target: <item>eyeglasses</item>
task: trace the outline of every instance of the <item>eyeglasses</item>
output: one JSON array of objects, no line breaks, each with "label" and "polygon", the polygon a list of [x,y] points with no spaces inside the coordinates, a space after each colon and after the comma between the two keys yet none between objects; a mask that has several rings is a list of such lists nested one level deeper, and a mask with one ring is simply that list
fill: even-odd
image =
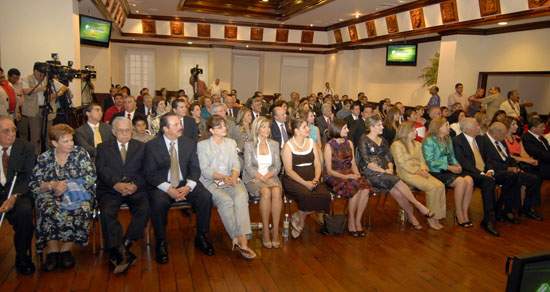
[{"label": "eyeglasses", "polygon": [[0,133],[4,134],[8,135],[6,134],[16,133],[18,131],[17,127],[12,127],[14,128],[9,128],[0,130]]}]

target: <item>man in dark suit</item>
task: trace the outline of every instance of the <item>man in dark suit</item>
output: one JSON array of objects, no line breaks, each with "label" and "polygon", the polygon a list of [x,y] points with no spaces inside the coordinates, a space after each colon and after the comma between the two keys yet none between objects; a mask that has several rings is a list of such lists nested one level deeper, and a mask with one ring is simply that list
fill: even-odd
[{"label": "man in dark suit", "polygon": [[275,107],[272,114],[273,118],[271,125],[271,139],[278,142],[280,147],[282,148],[284,144],[288,141],[289,137],[289,130],[287,122],[287,114],[282,107]]},{"label": "man in dark suit", "polygon": [[356,101],[357,102],[353,102],[350,108],[350,110],[351,114],[344,119],[345,120],[349,130],[351,128],[354,122],[355,121],[359,119],[360,119],[360,117],[362,110],[360,102]]},{"label": "man in dark suit", "polygon": [[477,122],[474,118],[464,118],[460,123],[462,133],[453,138],[453,144],[455,155],[459,163],[462,167],[464,173],[472,177],[475,186],[481,188],[481,192],[483,203],[484,213],[484,217],[480,225],[485,231],[494,236],[500,236],[495,224],[495,208],[496,204],[495,195],[495,190],[496,184],[493,176],[493,172],[485,173],[485,163],[482,157],[478,146],[476,142],[476,137],[479,133],[479,126]]},{"label": "man in dark suit", "polygon": [[153,102],[153,97],[148,94],[147,94],[142,97],[143,103],[143,105],[139,106],[136,111],[138,113],[145,115],[145,116],[154,115]]},{"label": "man in dark suit", "polygon": [[101,119],[103,114],[100,106],[95,103],[88,104],[85,109],[85,113],[88,121],[75,130],[74,139],[75,144],[84,147],[94,161],[95,161],[97,144],[98,145],[103,142],[107,142],[113,139],[113,135],[111,130],[111,126],[101,122]]},{"label": "man in dark suit", "polygon": [[[33,216],[33,196],[28,187],[33,168],[35,164],[36,156],[34,147],[28,142],[20,139],[16,139],[16,127],[13,121],[13,117],[4,116],[0,116],[0,142],[2,157],[7,157],[7,165],[3,164],[0,171],[0,214],[5,213],[5,217],[13,227],[14,231],[15,263],[17,271],[25,275],[34,273],[35,269],[31,256],[32,252],[31,243],[34,231]],[[7,199],[16,170],[18,172],[11,197]]]},{"label": "man in dark suit", "polygon": [[[116,138],[98,145],[97,152],[96,167],[98,176],[97,191],[98,201],[101,212],[101,223],[105,241],[105,245],[110,254],[110,260],[114,267],[114,273],[122,273],[138,259],[130,250],[133,240],[141,239],[150,214],[149,199],[146,191],[147,185],[142,173],[144,166],[145,143],[132,139],[132,124],[126,117],[118,117],[113,122],[113,133]],[[128,205],[132,214],[132,219],[124,236],[122,227],[117,218],[120,207],[124,202]]]},{"label": "man in dark suit", "polygon": [[331,122],[332,122],[332,104],[326,103],[328,104],[323,104],[321,108],[322,110],[322,115],[318,116],[315,120],[315,124],[319,129],[320,135],[323,142],[326,141],[325,132],[329,127]]},{"label": "man in dark suit", "polygon": [[543,120],[537,117],[533,117],[528,122],[528,130],[521,138],[525,149],[528,154],[538,161],[538,170],[536,173],[541,179],[546,180],[550,180],[550,146],[547,140],[542,136],[544,132],[545,125]]},{"label": "man in dark suit", "polygon": [[129,96],[124,97],[124,108],[125,108],[124,112],[119,112],[114,114],[110,121],[111,126],[113,121],[116,117],[122,116],[126,117],[131,121],[133,120],[134,116],[138,115],[146,119],[147,119],[147,116],[136,111],[136,102],[133,96],[127,95]]},{"label": "man in dark suit", "polygon": [[183,128],[183,135],[188,138],[192,140],[196,143],[199,137],[198,133],[198,129],[197,125],[195,121],[192,117],[188,116],[188,105],[186,101],[181,99],[177,99],[172,102],[172,110],[178,117]]},{"label": "man in dark suit", "polygon": [[232,95],[227,94],[224,99],[224,103],[226,104],[227,108],[227,118],[233,120],[234,122],[240,110],[240,108],[235,106],[235,97]]},{"label": "man in dark suit", "polygon": [[172,202],[185,200],[190,203],[195,211],[197,220],[196,227],[195,247],[207,255],[214,255],[214,250],[206,235],[209,230],[209,223],[212,206],[212,196],[199,181],[201,171],[196,150],[196,143],[183,135],[181,123],[178,116],[173,113],[169,113],[160,118],[160,133],[157,137],[146,144],[146,156],[145,171],[146,181],[156,188],[150,193],[151,215],[151,220],[154,228],[156,241],[156,261],[163,264],[168,262],[168,256],[166,238],[167,213]]},{"label": "man in dark suit", "polygon": [[357,147],[361,138],[363,134],[366,134],[366,129],[365,122],[368,117],[372,116],[373,111],[372,107],[367,105],[362,108],[361,112],[361,116],[356,120],[352,122],[352,125],[349,131],[348,135],[348,139],[350,139],[353,143],[355,148]]},{"label": "man in dark suit", "polygon": [[103,109],[105,113],[110,107],[114,105],[115,94],[117,93],[117,89],[115,87],[111,87],[109,93],[109,97],[107,97],[104,101],[104,105]]},{"label": "man in dark suit", "polygon": [[[519,209],[519,215],[536,220],[542,220],[542,218],[535,214],[532,208],[540,203],[541,180],[536,176],[532,174],[521,172],[514,158],[510,156],[509,151],[506,145],[503,141],[507,133],[507,127],[498,121],[490,125],[488,133],[483,136],[478,136],[476,140],[485,164],[485,173],[493,172],[496,183],[502,185],[502,193],[497,203],[497,219],[502,221],[506,220],[514,224],[519,224],[519,222],[514,216],[513,209]],[[521,201],[521,186],[526,186],[525,199],[522,207]]]},{"label": "man in dark suit", "polygon": [[260,116],[265,116],[265,115],[262,111],[262,99],[258,97],[254,98],[253,98],[250,103],[250,107],[252,112],[252,121],[254,121],[254,119]]}]

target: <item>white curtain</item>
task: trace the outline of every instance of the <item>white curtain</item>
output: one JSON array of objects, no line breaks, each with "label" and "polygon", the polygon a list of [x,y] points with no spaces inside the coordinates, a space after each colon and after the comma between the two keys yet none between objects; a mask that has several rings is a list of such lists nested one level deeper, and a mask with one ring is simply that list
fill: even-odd
[{"label": "white curtain", "polygon": [[237,90],[237,95],[241,102],[245,102],[248,98],[252,97],[255,91],[258,91],[259,85],[259,76],[260,56],[252,56],[234,55],[233,60],[233,88]]},{"label": "white curtain", "polygon": [[155,89],[155,49],[141,49],[127,48],[125,54],[125,85],[129,87],[133,96],[136,97],[139,95],[139,91],[144,87],[148,88],[153,93]]},{"label": "white curtain", "polygon": [[291,92],[296,92],[300,94],[300,96],[307,96],[308,79],[309,67],[309,58],[283,57],[282,67],[281,74],[281,93],[284,99],[289,100]]}]

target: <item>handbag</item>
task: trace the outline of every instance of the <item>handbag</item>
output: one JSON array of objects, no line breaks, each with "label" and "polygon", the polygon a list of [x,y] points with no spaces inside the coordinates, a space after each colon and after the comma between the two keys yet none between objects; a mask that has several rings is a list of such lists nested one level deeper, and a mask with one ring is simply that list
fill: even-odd
[{"label": "handbag", "polygon": [[347,215],[343,214],[336,215],[332,214],[331,215],[327,214],[324,214],[324,224],[320,231],[322,233],[326,235],[330,235],[335,236],[343,234],[345,231],[346,224],[347,220]]},{"label": "handbag", "polygon": [[80,178],[76,179],[72,179],[67,182],[67,190],[63,193],[61,207],[65,210],[71,211],[80,208],[83,201],[87,201],[91,200],[91,197],[84,186],[84,180]]}]

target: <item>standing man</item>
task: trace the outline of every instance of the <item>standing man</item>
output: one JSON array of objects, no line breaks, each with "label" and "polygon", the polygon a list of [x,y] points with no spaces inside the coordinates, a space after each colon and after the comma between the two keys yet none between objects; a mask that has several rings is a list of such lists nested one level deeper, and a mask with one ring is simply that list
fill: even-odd
[{"label": "standing man", "polygon": [[21,120],[21,109],[23,102],[23,98],[22,85],[20,80],[21,74],[19,70],[15,68],[12,68],[8,70],[7,78],[12,87],[14,88],[17,101],[16,109],[16,113],[14,114],[16,121],[16,123]]},{"label": "standing man", "polygon": [[486,232],[494,236],[500,236],[495,224],[495,210],[496,206],[494,170],[485,172],[485,164],[478,146],[476,139],[480,132],[479,126],[477,122],[474,118],[468,117],[460,121],[460,125],[462,133],[453,138],[453,145],[456,158],[462,167],[464,173],[472,177],[475,187],[480,187],[482,196],[484,215],[481,226]]},{"label": "standing man", "polygon": [[[24,94],[24,100],[22,109],[22,113],[24,121],[21,125],[23,138],[27,132],[25,128],[28,127],[30,131],[30,140],[35,148],[37,153],[41,153],[41,147],[42,143],[46,144],[46,141],[42,141],[47,134],[52,125],[52,122],[55,117],[57,110],[55,101],[59,96],[63,95],[67,88],[56,80],[52,79],[52,86],[49,96],[45,96],[47,81],[47,77],[45,73],[45,68],[38,62],[34,65],[32,74],[22,78],[22,90]],[[43,125],[43,114],[48,114],[45,118],[47,124]]]},{"label": "standing man", "polygon": [[192,68],[191,71],[191,76],[189,80],[189,84],[192,86],[194,95],[196,92],[196,96],[193,96],[193,100],[197,99],[196,100],[206,94],[208,89],[206,84],[204,81],[200,80],[199,74],[200,73],[196,72],[196,68]]},{"label": "standing man", "polygon": [[181,127],[182,125],[182,130],[183,136],[187,137],[197,143],[199,137],[198,133],[198,129],[197,125],[192,117],[188,116],[188,105],[186,101],[181,99],[177,99],[172,102],[172,110],[177,116],[180,121]]},{"label": "standing man", "polygon": [[91,157],[92,161],[94,161],[97,153],[97,146],[102,143],[110,141],[113,137],[111,126],[101,122],[102,112],[101,107],[95,103],[88,104],[85,109],[85,113],[88,121],[75,130],[75,144],[84,147]]},{"label": "standing man", "polygon": [[213,255],[215,250],[205,235],[209,232],[209,224],[212,206],[212,196],[199,181],[201,172],[197,154],[196,143],[183,135],[181,121],[175,113],[168,113],[160,118],[160,134],[154,139],[148,142],[145,147],[145,172],[146,180],[156,188],[150,193],[151,219],[155,234],[156,242],[156,259],[158,263],[165,264],[169,261],[166,238],[167,211],[173,202],[186,201],[191,204],[196,213],[196,228],[195,247],[207,255]]},{"label": "standing man", "polygon": [[482,99],[470,98],[470,101],[473,101],[481,103],[481,105],[486,107],[487,111],[486,109],[487,118],[490,122],[495,112],[499,109],[501,104],[506,100],[500,93],[500,87],[496,86],[493,86],[489,91],[489,96],[486,97]]},{"label": "standing man", "polygon": [[17,107],[17,102],[18,98],[15,90],[10,83],[6,78],[5,74],[2,68],[0,66],[0,115],[10,116],[13,120],[17,119],[16,113]]},{"label": "standing man", "polygon": [[439,88],[438,87],[434,85],[429,88],[429,92],[431,95],[426,107],[437,106],[435,107],[440,107],[440,98],[438,94],[439,90]]},{"label": "standing man", "polygon": [[82,105],[87,105],[95,101],[93,97],[94,95],[94,90],[95,88],[90,77],[89,78],[89,73],[82,73],[81,78],[81,99]]},{"label": "standing man", "polygon": [[467,97],[463,96],[463,84],[459,83],[458,82],[455,86],[455,92],[449,95],[448,100],[448,108],[452,108],[450,107],[457,103],[461,103],[462,104],[462,108],[465,109],[468,105],[468,101]]},{"label": "standing man", "polygon": [[282,148],[284,144],[288,141],[289,137],[288,133],[289,133],[288,129],[287,120],[287,114],[282,107],[275,107],[273,110],[273,121],[271,124],[271,138],[279,143],[280,147]]},{"label": "standing man", "polygon": [[330,86],[329,82],[326,82],[325,84],[325,88],[323,90],[323,96],[330,95],[334,95],[334,91]]},{"label": "standing man", "polygon": [[[109,253],[110,260],[114,267],[114,273],[122,273],[138,259],[130,250],[133,240],[141,239],[150,216],[149,197],[146,191],[147,185],[143,174],[144,164],[145,144],[132,138],[132,124],[126,117],[119,117],[114,120],[112,133],[116,138],[98,145],[96,164],[98,179],[97,190],[99,207],[101,211],[101,223],[105,241],[105,246]],[[132,218],[124,237],[122,227],[117,218],[120,208],[124,202],[129,206]]]},{"label": "standing man", "polygon": [[211,96],[214,95],[222,96],[222,91],[223,90],[220,84],[220,79],[217,78],[209,87],[208,89],[209,89]]},{"label": "standing man", "polygon": [[502,102],[499,108],[501,110],[505,111],[507,116],[510,116],[515,118],[519,120],[521,117],[521,111],[520,106],[524,105],[527,106],[532,106],[532,103],[528,101],[520,102],[520,95],[518,91],[519,90],[510,90],[507,95],[508,99],[506,101]]},{"label": "standing man", "polygon": [[[16,135],[17,129],[11,117],[3,115],[0,118],[0,143],[3,160],[3,164],[0,170],[0,214],[5,213],[5,218],[13,227],[14,231],[15,263],[17,271],[24,275],[33,274],[35,269],[32,259],[32,251],[31,244],[35,228],[33,224],[33,196],[28,187],[33,168],[35,164],[36,156],[34,147],[28,142],[21,139],[16,139]],[[20,171],[15,182],[11,197],[7,199],[13,179],[16,170]]]}]

